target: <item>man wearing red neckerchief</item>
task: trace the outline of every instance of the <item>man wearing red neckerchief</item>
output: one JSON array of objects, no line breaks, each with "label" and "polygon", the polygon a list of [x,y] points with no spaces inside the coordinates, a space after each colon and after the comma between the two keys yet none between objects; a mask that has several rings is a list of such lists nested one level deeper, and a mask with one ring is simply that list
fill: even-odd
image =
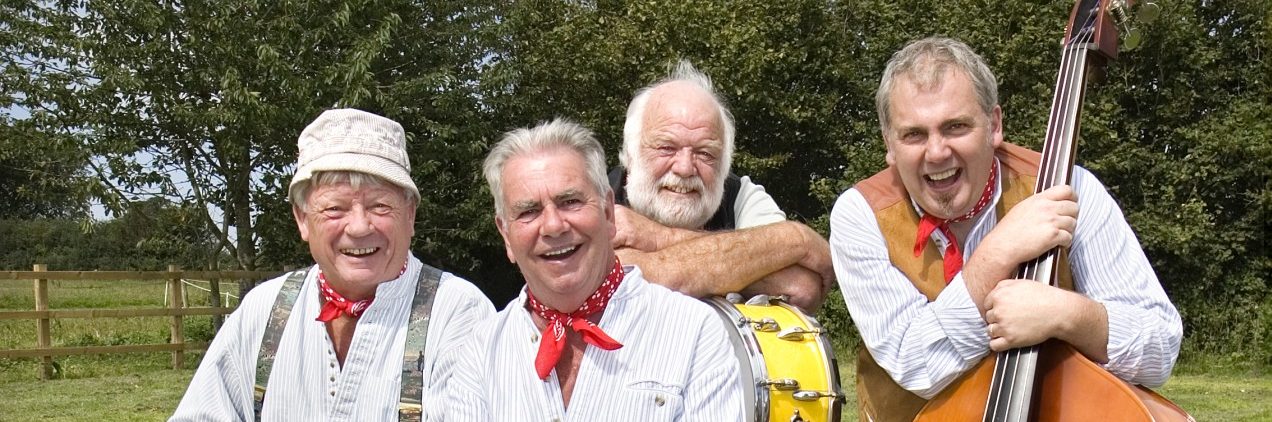
[{"label": "man wearing red neckerchief", "polygon": [[[1083,168],[1075,168],[1072,186],[1058,186],[1033,195],[1040,154],[1003,141],[1003,111],[998,104],[996,79],[983,60],[964,43],[946,38],[929,38],[910,43],[889,61],[875,98],[889,167],[840,195],[830,217],[832,259],[847,306],[862,337],[865,352],[858,353],[858,402],[862,420],[910,421],[928,399],[936,395],[992,352],[1028,346],[1053,338],[1063,340],[1111,373],[1132,383],[1154,386],[1164,383],[1173,368],[1182,333],[1180,317],[1163,290],[1117,204],[1095,177]],[[1060,270],[1060,288],[1013,277],[1019,265],[1057,247],[1068,250],[1069,266]]]},{"label": "man wearing red neckerchief", "polygon": [[[404,128],[396,122],[358,109],[327,110],[300,133],[296,172],[288,189],[295,220],[316,264],[293,277],[286,275],[266,282],[250,291],[213,340],[172,420],[399,420],[402,400],[423,409],[417,415],[426,420],[440,418],[442,389],[451,372],[449,362],[438,359],[462,340],[475,323],[495,313],[492,305],[473,284],[443,272],[435,281],[424,284],[425,265],[410,253],[419,191],[411,177]],[[432,304],[429,312],[411,320],[417,297]],[[406,345],[409,327],[423,339],[424,347]],[[258,386],[266,389],[259,401],[253,393]],[[284,307],[286,296],[295,301]]]},{"label": "man wearing red neckerchief", "polygon": [[616,257],[611,241],[615,234],[613,193],[606,179],[603,150],[590,131],[572,122],[557,120],[528,129],[520,129],[507,133],[485,159],[484,172],[496,204],[495,222],[504,241],[509,260],[517,264],[527,283],[522,293],[492,319],[475,329],[473,338],[463,346],[449,387],[447,420],[617,420],[646,421],[701,420],[742,420],[742,398],[738,362],[717,315],[704,303],[646,281],[637,267],[623,265]]}]

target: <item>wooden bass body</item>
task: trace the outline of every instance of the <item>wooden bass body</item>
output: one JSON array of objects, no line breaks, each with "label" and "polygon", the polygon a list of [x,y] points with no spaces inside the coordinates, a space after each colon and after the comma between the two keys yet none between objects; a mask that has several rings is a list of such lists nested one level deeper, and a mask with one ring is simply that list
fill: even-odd
[{"label": "wooden bass body", "polygon": [[[1031,411],[1030,420],[1041,422],[1084,421],[1167,421],[1194,422],[1193,418],[1178,406],[1149,389],[1123,381],[1105,370],[1062,341],[1050,340],[1040,345],[1037,391],[1033,396],[1038,398]],[[985,414],[997,353],[992,354],[933,399],[920,412],[915,421],[961,421],[982,420]]]}]

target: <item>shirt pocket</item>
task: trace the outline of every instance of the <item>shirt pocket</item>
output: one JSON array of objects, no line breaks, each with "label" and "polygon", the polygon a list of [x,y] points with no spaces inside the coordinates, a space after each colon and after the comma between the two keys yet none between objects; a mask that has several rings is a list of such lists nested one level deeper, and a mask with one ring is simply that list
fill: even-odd
[{"label": "shirt pocket", "polygon": [[630,379],[625,387],[623,403],[617,405],[616,412],[623,420],[658,421],[675,421],[684,413],[683,385],[647,379]]}]

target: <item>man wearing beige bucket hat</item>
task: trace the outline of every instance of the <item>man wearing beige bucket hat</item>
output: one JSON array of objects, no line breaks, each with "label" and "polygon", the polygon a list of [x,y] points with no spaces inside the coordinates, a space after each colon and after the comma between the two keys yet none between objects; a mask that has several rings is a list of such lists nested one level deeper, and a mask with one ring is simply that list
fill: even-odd
[{"label": "man wearing beige bucket hat", "polygon": [[359,110],[345,109],[324,111],[299,137],[297,170],[288,190],[294,217],[317,265],[268,281],[252,290],[228,319],[209,348],[172,420],[405,420],[440,419],[440,394],[451,373],[452,363],[442,357],[479,321],[495,312],[489,301],[469,282],[421,263],[409,250],[420,193],[411,178],[403,127],[389,119]]}]

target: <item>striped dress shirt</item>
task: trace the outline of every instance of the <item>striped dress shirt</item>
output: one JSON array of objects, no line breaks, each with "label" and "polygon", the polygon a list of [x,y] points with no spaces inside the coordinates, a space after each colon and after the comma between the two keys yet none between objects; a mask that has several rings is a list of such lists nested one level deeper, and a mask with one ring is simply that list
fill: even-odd
[{"label": "striped dress shirt", "polygon": [[533,365],[541,336],[525,306],[525,290],[496,316],[481,327],[480,332],[455,351],[461,353],[447,392],[447,421],[733,421],[742,420],[742,398],[738,363],[721,319],[704,303],[646,281],[636,267],[626,266],[627,275],[611,299],[598,325],[624,346],[611,352],[587,345],[567,410],[564,406],[556,369],[544,380],[540,380]]},{"label": "striped dress shirt", "polygon": [[[969,294],[960,272],[932,303],[889,260],[886,244],[870,206],[855,188],[840,195],[830,217],[832,261],[846,304],[866,346],[879,364],[901,387],[930,399],[989,353],[987,328]],[[1136,384],[1159,386],[1168,379],[1177,356],[1182,334],[1181,318],[1168,298],[1119,207],[1100,182],[1085,169],[1075,168],[1073,183],[1080,210],[1069,257],[1076,290],[1104,305],[1108,315],[1109,333],[1107,370],[1120,378]],[[992,205],[977,220],[963,243],[963,257],[969,257],[999,219]],[[933,239],[942,250],[948,242],[939,231],[933,231]],[[1001,184],[995,188],[994,203],[1000,200]]]},{"label": "striped dress shirt", "polygon": [[[360,318],[343,366],[339,365],[324,323],[315,320],[321,310],[315,270],[311,267],[301,288],[278,347],[260,419],[268,421],[291,420],[320,421],[397,421],[407,321],[422,264],[412,255],[405,272],[399,278],[378,285],[373,303]],[[286,276],[271,280],[253,289],[226,322],[210,346],[171,421],[253,421],[253,388],[256,376],[256,364],[262,337],[274,300]],[[494,314],[494,307],[474,285],[449,273],[442,274],[430,318],[423,360],[405,363],[423,366],[424,388],[421,393],[425,419],[439,419],[441,393],[454,365],[438,358],[464,339],[478,322]]]}]

